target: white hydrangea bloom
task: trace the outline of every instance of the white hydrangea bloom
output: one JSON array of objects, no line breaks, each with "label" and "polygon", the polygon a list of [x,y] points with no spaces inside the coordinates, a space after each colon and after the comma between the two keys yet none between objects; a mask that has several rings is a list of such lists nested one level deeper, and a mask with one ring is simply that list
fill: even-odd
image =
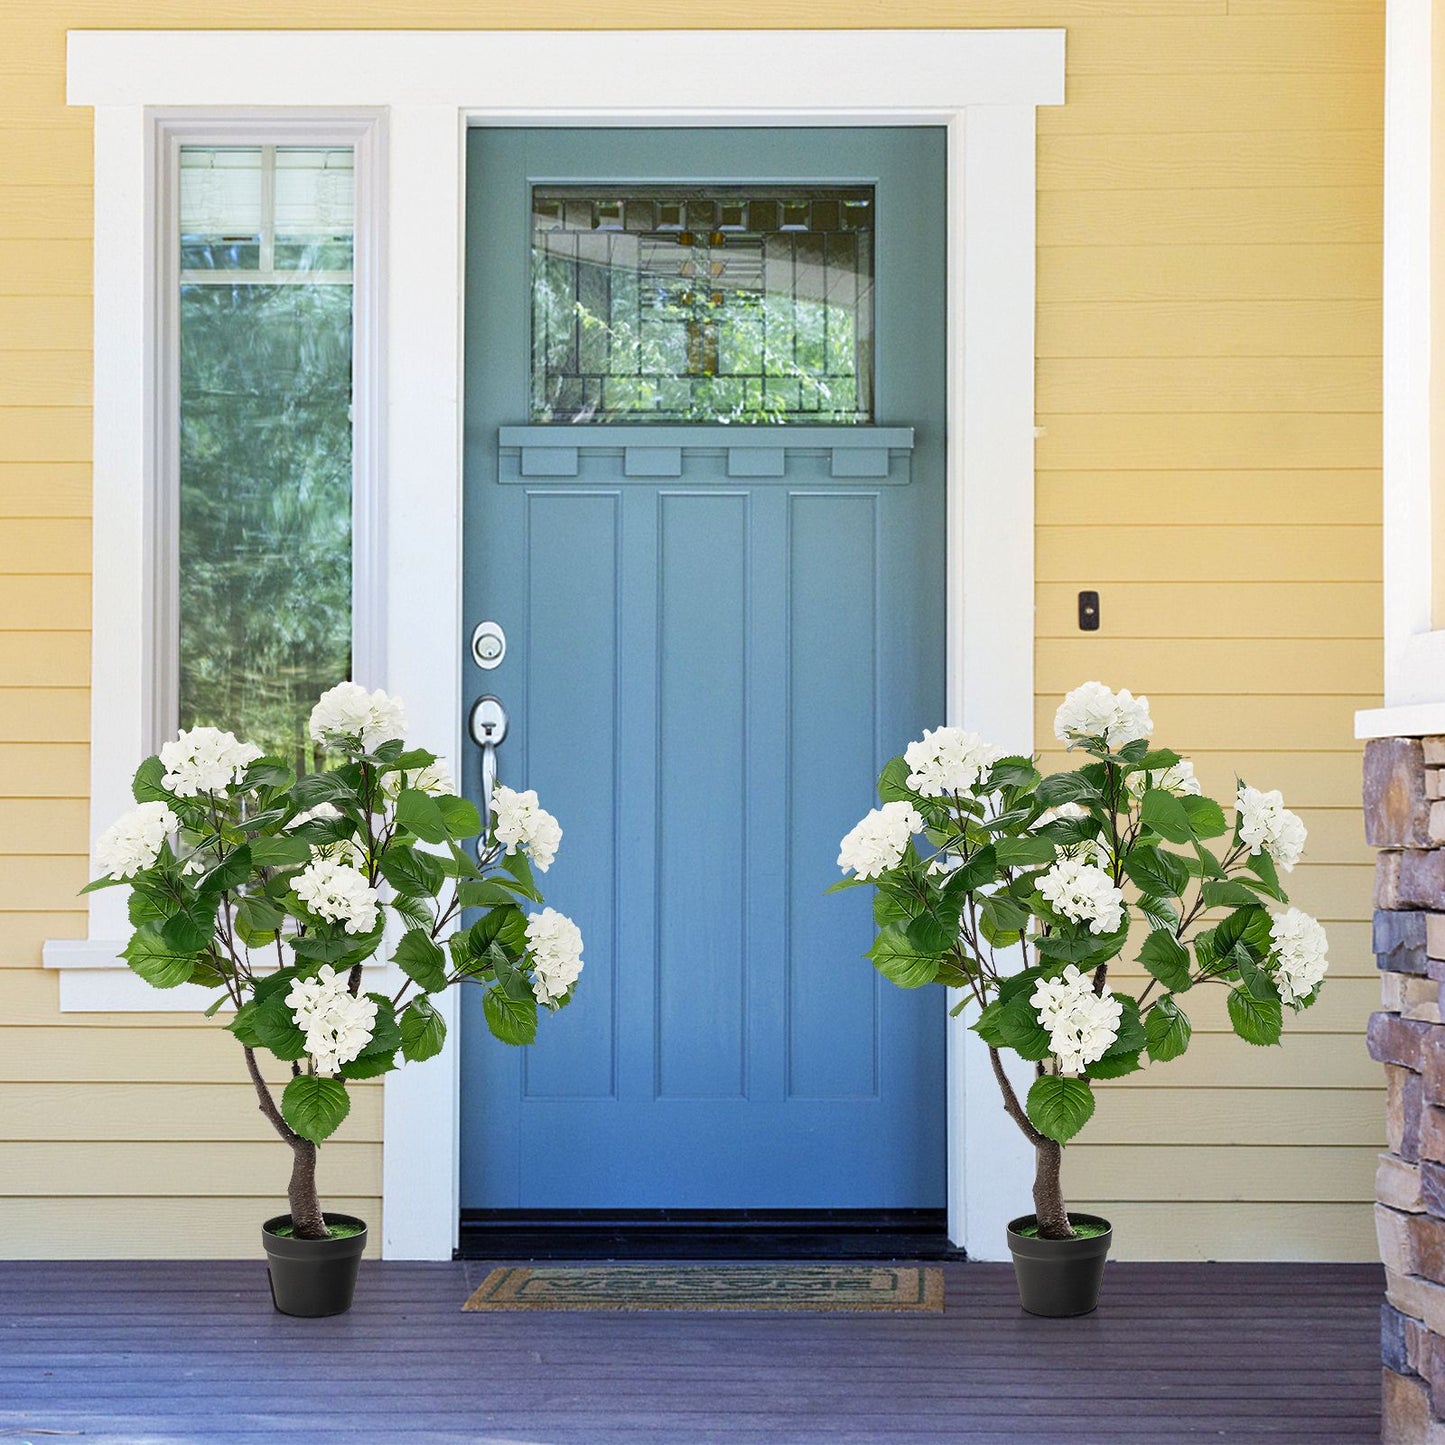
[{"label": "white hydrangea bloom", "polygon": [[1137,800],[1148,789],[1167,791],[1178,796],[1202,796],[1202,788],[1195,775],[1192,760],[1182,759],[1164,769],[1136,772],[1129,775],[1127,785],[1130,794]]},{"label": "white hydrangea bloom", "polygon": [[382,791],[388,799],[394,800],[404,788],[420,791],[430,796],[455,795],[456,789],[454,781],[444,760],[438,760],[420,768],[388,773],[383,780]]},{"label": "white hydrangea bloom", "polygon": [[582,953],[583,941],[580,930],[572,920],[550,906],[529,916],[525,927],[533,970],[533,991],[538,1004],[550,1007],[574,986],[583,967]]},{"label": "white hydrangea bloom", "polygon": [[516,791],[500,784],[495,785],[492,797],[492,812],[495,837],[509,855],[516,853],[519,848],[525,851],[538,871],[546,872],[554,860],[562,835],[562,830],[556,818],[539,805],[538,795],[535,790]]},{"label": "white hydrangea bloom", "polygon": [[404,738],[406,723],[403,703],[379,689],[370,693],[352,680],[338,684],[323,694],[310,714],[309,731],[313,740],[324,743],[349,738],[358,739],[365,751],[372,751],[383,743]]},{"label": "white hydrangea bloom", "polygon": [[311,912],[322,918],[342,923],[346,932],[358,935],[369,934],[376,926],[379,895],[359,870],[338,858],[313,855],[313,860],[298,876],[293,885],[297,895]]},{"label": "white hydrangea bloom", "polygon": [[1111,748],[1119,748],[1130,742],[1149,737],[1154,729],[1147,697],[1134,698],[1127,689],[1115,693],[1099,681],[1089,681],[1068,693],[1055,714],[1055,733],[1059,740],[1070,745],[1084,738],[1100,738]]},{"label": "white hydrangea bloom", "polygon": [[1241,840],[1248,845],[1252,854],[1267,852],[1285,871],[1292,871],[1302,854],[1307,837],[1305,825],[1297,815],[1284,807],[1280,790],[1263,791],[1243,785],[1238,789],[1237,802]]},{"label": "white hydrangea bloom", "polygon": [[305,1034],[307,1051],[315,1061],[318,1073],[333,1074],[360,1055],[373,1036],[377,1012],[376,1002],[365,995],[354,997],[350,994],[346,974],[338,975],[330,965],[323,965],[314,979],[295,980],[285,998],[298,1026]]},{"label": "white hydrangea bloom", "polygon": [[179,826],[179,819],[163,801],[144,802],[124,815],[100,835],[95,844],[94,859],[101,873],[117,878],[129,878],[153,866],[165,841]]},{"label": "white hydrangea bloom", "polygon": [[310,851],[312,861],[329,860],[336,861],[352,869],[364,872],[366,864],[366,855],[360,844],[353,838],[344,838],[320,844],[313,844]]},{"label": "white hydrangea bloom", "polygon": [[1103,1056],[1117,1039],[1122,1015],[1122,1003],[1110,993],[1096,994],[1090,978],[1070,963],[1059,978],[1039,981],[1029,1000],[1038,1012],[1040,1023],[1050,1033],[1050,1047],[1065,1072],[1076,1073]]},{"label": "white hydrangea bloom", "polygon": [[1292,906],[1280,914],[1273,915],[1271,934],[1273,942],[1274,978],[1284,1003],[1293,1003],[1307,998],[1322,981],[1328,969],[1326,931],[1318,921],[1298,908]]},{"label": "white hydrangea bloom", "polygon": [[907,785],[925,797],[934,797],[971,790],[1003,754],[1002,750],[985,741],[979,734],[951,727],[924,731],[922,739],[910,743],[904,752],[905,761],[910,769]]},{"label": "white hydrangea bloom", "polygon": [[923,830],[923,818],[909,802],[899,800],[888,802],[870,812],[841,840],[837,863],[843,871],[854,871],[860,880],[876,877],[898,865],[912,836]]},{"label": "white hydrangea bloom", "polygon": [[1109,874],[1083,855],[1062,856],[1043,876],[1038,884],[1041,895],[1054,911],[1076,922],[1087,922],[1090,932],[1098,935],[1111,934],[1118,930],[1122,922],[1123,894],[1114,884]]},{"label": "white hydrangea bloom", "polygon": [[240,781],[247,765],[262,756],[262,750],[254,744],[239,741],[233,733],[203,726],[180,732],[176,738],[162,745],[159,755],[165,771],[161,785],[180,798],[223,791]]}]

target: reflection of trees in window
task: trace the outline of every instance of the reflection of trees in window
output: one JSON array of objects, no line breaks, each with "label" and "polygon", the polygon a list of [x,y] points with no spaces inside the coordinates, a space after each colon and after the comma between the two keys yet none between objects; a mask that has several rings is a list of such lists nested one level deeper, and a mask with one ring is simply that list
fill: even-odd
[{"label": "reflection of trees in window", "polygon": [[538,187],[533,191],[533,419],[539,421],[716,421],[746,423],[854,423],[871,421],[873,196],[871,189],[739,191]]},{"label": "reflection of trees in window", "polygon": [[180,725],[208,724],[228,728],[309,770],[316,760],[305,730],[310,707],[321,690],[350,675],[351,609],[351,287],[343,284],[207,284],[181,287],[180,336]]}]

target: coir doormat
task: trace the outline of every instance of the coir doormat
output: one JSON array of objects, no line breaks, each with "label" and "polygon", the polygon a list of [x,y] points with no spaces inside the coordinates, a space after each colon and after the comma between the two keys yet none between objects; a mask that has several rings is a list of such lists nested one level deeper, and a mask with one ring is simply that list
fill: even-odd
[{"label": "coir doormat", "polygon": [[724,1266],[565,1266],[503,1267],[494,1269],[466,1301],[463,1310],[624,1311],[943,1312],[943,1274],[939,1268],[844,1265],[778,1267],[752,1264]]}]

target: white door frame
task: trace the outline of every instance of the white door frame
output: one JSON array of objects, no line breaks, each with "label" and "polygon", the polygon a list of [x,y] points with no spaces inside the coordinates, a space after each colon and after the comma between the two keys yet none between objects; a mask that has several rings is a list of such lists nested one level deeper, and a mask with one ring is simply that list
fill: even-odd
[{"label": "white door frame", "polygon": [[[154,435],[138,362],[151,345],[155,259],[154,197],[148,163],[163,107],[230,116],[386,113],[384,464],[384,677],[366,679],[404,697],[415,735],[459,753],[463,743],[461,572],[463,255],[466,128],[481,124],[651,125],[934,124],[948,127],[947,719],[1025,753],[1033,747],[1033,555],[1035,107],[1063,103],[1063,30],[661,32],[77,31],[69,33],[68,101],[96,107],[95,518],[145,507]],[[458,1226],[459,1048],[389,1076],[385,1084],[383,1250],[390,1258],[449,1259]],[[948,1035],[949,1234],[976,1258],[1002,1258],[1006,1218],[1027,1208],[1028,1150],[998,1102],[985,1051],[956,1019]],[[138,517],[116,532],[96,528],[95,657],[93,707],[93,833],[105,826],[147,739],[144,707],[107,649],[134,649],[152,561]],[[91,950],[56,951],[55,966],[104,978],[104,1007],[128,1006],[101,917],[93,917]],[[677,63],[685,54],[702,54],[726,98],[700,107],[695,67]],[[134,1006],[154,1010],[159,996],[145,989]],[[70,989],[71,1006],[87,1007],[78,985]]]}]

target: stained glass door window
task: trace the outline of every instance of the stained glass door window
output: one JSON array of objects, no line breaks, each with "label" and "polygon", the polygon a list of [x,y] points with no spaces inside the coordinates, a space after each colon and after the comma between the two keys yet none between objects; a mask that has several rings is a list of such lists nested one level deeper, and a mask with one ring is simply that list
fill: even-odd
[{"label": "stained glass door window", "polygon": [[535,186],[532,192],[532,421],[541,422],[867,423],[872,421],[873,265],[874,188]]}]

